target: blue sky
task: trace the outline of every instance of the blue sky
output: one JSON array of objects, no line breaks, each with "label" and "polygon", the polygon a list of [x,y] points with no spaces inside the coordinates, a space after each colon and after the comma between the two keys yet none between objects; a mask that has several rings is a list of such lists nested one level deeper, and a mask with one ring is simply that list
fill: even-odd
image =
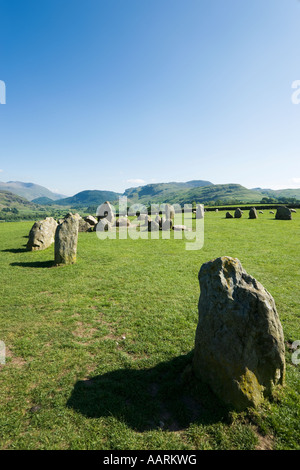
[{"label": "blue sky", "polygon": [[0,181],[16,180],[37,183],[69,196],[85,189],[119,190],[145,183],[204,179],[216,183],[240,183],[247,187],[283,188],[300,186],[300,106],[292,103],[292,83],[300,78],[300,2],[296,0],[150,0],[0,0],[0,79],[6,84],[6,104],[0,104]]}]

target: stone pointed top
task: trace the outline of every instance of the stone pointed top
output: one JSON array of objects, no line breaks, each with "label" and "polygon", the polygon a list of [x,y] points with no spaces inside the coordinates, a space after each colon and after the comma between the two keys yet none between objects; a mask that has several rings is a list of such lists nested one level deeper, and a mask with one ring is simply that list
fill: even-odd
[{"label": "stone pointed top", "polygon": [[272,396],[274,387],[284,383],[285,371],[285,352],[283,332],[273,297],[257,280],[246,272],[237,258],[225,256],[210,261],[202,265],[199,274],[200,288],[201,292],[198,305],[199,317],[196,334],[193,367],[196,376],[209,384],[211,388],[220,399],[236,409],[241,410],[251,406],[258,406],[265,397]]}]

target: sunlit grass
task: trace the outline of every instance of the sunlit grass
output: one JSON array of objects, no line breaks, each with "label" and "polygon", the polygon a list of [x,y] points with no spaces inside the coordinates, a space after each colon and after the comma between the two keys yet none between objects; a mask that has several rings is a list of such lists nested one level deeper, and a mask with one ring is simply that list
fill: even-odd
[{"label": "sunlit grass", "polygon": [[0,315],[0,340],[5,342],[7,351],[6,364],[0,367],[0,448],[14,449],[251,449],[266,443],[271,448],[299,448],[299,367],[292,364],[291,353],[287,347],[287,384],[283,396],[271,403],[266,402],[259,410],[240,414],[229,413],[215,398],[204,384],[193,383],[183,372],[191,357],[197,322],[197,304],[199,296],[198,271],[204,262],[223,255],[237,257],[248,272],[259,280],[274,297],[283,327],[286,341],[290,343],[300,338],[299,257],[300,216],[295,214],[292,221],[276,221],[267,211],[256,220],[248,220],[246,212],[242,219],[225,220],[224,213],[206,212],[205,217],[205,242],[202,250],[186,251],[186,240],[157,240],[99,240],[95,233],[79,233],[77,264],[64,267],[53,267],[54,251],[53,246],[42,252],[26,252],[25,247],[31,223],[25,222],[0,224],[1,304]]}]

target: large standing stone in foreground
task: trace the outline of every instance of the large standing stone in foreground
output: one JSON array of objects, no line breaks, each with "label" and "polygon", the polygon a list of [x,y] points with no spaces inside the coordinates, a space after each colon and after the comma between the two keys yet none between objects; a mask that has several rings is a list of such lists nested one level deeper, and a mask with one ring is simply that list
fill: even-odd
[{"label": "large standing stone in foreground", "polygon": [[257,212],[255,207],[252,207],[249,212],[249,219],[257,219],[258,217]]},{"label": "large standing stone in foreground", "polygon": [[282,206],[280,207],[278,207],[277,210],[275,218],[278,220],[292,220],[292,216],[291,211],[288,207]]},{"label": "large standing stone in foreground", "polygon": [[272,395],[275,386],[284,383],[285,369],[285,353],[283,330],[276,309],[274,299],[256,279],[246,273],[238,259],[227,257],[221,257],[202,265],[199,274],[199,279],[201,292],[198,306],[199,318],[196,333],[193,363],[193,369],[196,376],[206,382],[221,400],[238,410],[242,410],[250,406],[257,406],[264,398]]},{"label": "large standing stone in foreground", "polygon": [[56,221],[52,217],[48,217],[40,222],[35,222],[31,229],[29,234],[29,238],[27,244],[27,251],[33,251],[42,250],[48,248],[54,241],[55,232],[58,225]]},{"label": "large standing stone in foreground", "polygon": [[74,264],[76,261],[77,248],[78,234],[78,229],[79,221],[77,217],[69,213],[65,218],[63,222],[58,226],[55,235],[55,264]]}]

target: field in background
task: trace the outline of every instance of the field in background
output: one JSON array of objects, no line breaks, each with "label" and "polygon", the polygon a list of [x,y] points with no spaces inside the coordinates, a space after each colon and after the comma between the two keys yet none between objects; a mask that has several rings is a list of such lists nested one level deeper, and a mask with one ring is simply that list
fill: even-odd
[{"label": "field in background", "polygon": [[[292,365],[289,345],[300,338],[299,258],[300,214],[293,214],[293,221],[276,221],[267,211],[256,220],[247,220],[248,212],[240,219],[225,220],[225,213],[206,212],[205,217],[205,240],[203,250],[185,251],[185,240],[99,240],[95,233],[79,233],[77,264],[70,267],[53,267],[53,246],[42,252],[25,252],[25,245],[32,222],[4,223],[0,225],[0,340],[6,343],[6,365],[0,365],[0,448],[5,449],[162,449],[300,449],[300,366]],[[220,404],[204,384],[196,382],[184,371],[191,358],[197,322],[197,304],[199,296],[198,271],[204,262],[223,255],[238,257],[247,272],[257,278],[274,297],[284,331],[286,343],[287,383],[285,390],[271,403],[267,402],[258,410],[239,414],[230,412]]]}]

